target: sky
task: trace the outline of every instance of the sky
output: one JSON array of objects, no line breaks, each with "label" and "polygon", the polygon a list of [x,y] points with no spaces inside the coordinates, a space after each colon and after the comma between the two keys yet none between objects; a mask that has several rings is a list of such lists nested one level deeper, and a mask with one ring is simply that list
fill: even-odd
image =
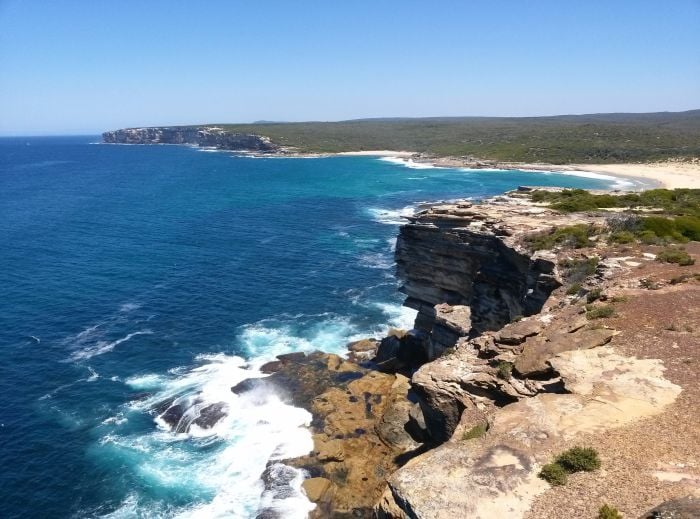
[{"label": "sky", "polygon": [[249,1],[119,0],[0,0],[0,135],[91,134],[122,127],[234,122],[328,120],[376,117],[464,116],[520,116],[612,112],[680,111],[700,108],[700,0],[531,0],[392,1],[388,0],[283,0]]}]

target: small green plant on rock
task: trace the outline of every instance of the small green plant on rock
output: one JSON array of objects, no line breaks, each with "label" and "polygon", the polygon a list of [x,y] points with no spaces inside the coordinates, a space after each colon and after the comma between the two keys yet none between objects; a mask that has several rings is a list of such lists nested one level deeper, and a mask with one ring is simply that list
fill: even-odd
[{"label": "small green plant on rock", "polygon": [[595,273],[599,262],[599,258],[595,256],[591,257],[576,259],[565,259],[559,262],[559,264],[564,270],[564,274],[568,281],[574,283],[579,283],[589,276]]},{"label": "small green plant on rock", "polygon": [[568,287],[566,291],[567,296],[568,295],[575,295],[579,293],[582,287],[580,283],[574,283]]},{"label": "small green plant on rock", "polygon": [[568,476],[567,471],[562,466],[557,463],[550,463],[543,466],[538,476],[554,486],[561,486],[566,484]]},{"label": "small green plant on rock", "polygon": [[539,233],[528,237],[527,242],[532,250],[551,249],[556,246],[563,248],[583,248],[591,245],[590,237],[600,231],[594,225],[580,224],[576,225],[554,228],[548,232]]},{"label": "small green plant on rock", "polygon": [[544,466],[538,476],[553,485],[565,485],[568,475],[576,472],[597,470],[600,466],[600,461],[597,453],[593,448],[575,447],[562,453],[556,457],[555,461]]},{"label": "small green plant on rock", "polygon": [[620,231],[610,234],[610,240],[612,243],[623,244],[627,244],[632,243],[636,241],[635,235],[628,231]]},{"label": "small green plant on rock", "polygon": [[504,380],[509,380],[512,375],[512,371],[514,366],[513,363],[505,361],[500,361],[497,366],[497,373],[498,377]]},{"label": "small green plant on rock", "polygon": [[686,266],[693,265],[695,261],[684,249],[667,248],[657,253],[656,260],[660,262],[675,263],[681,266]]},{"label": "small green plant on rock", "polygon": [[586,316],[589,320],[610,317],[614,315],[615,311],[613,306],[608,304],[609,305],[586,305]]},{"label": "small green plant on rock", "polygon": [[602,294],[602,289],[600,288],[596,288],[591,290],[586,294],[586,299],[588,303],[592,303],[597,300],[601,298]]},{"label": "small green plant on rock", "polygon": [[560,464],[567,472],[571,473],[583,471],[592,471],[598,469],[600,466],[600,461],[597,453],[593,448],[575,447],[560,454],[556,459],[556,463]]},{"label": "small green plant on rock", "polygon": [[614,507],[607,504],[604,504],[599,510],[598,519],[623,519],[623,517],[620,513],[617,508]]},{"label": "small green plant on rock", "polygon": [[487,424],[481,423],[476,425],[469,430],[464,433],[462,439],[464,440],[468,440],[480,438],[486,434],[487,430]]}]

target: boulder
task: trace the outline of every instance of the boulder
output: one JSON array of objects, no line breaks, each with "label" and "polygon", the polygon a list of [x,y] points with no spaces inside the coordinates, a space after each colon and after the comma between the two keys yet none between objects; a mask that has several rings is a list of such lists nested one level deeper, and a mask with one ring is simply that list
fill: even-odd
[{"label": "boulder", "polygon": [[552,335],[531,337],[526,340],[522,353],[516,359],[514,368],[522,377],[534,377],[546,375],[552,371],[549,360],[556,355],[565,351],[594,348],[608,343],[613,337],[615,332],[609,329],[602,328],[598,329],[579,330],[573,333],[556,333]]},{"label": "boulder", "polygon": [[322,477],[317,477],[304,480],[301,486],[309,500],[315,503],[326,499],[332,485],[331,481]]},{"label": "boulder", "polygon": [[667,501],[663,503],[641,516],[640,519],[695,519],[700,518],[700,497],[696,496],[688,496],[686,497]]}]

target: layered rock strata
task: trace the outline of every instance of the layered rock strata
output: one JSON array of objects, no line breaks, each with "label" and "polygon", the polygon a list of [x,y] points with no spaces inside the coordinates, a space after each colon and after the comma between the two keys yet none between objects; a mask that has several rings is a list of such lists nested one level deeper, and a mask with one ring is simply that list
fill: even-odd
[{"label": "layered rock strata", "polygon": [[428,360],[436,358],[447,348],[452,347],[461,336],[474,336],[488,330],[497,330],[516,318],[538,313],[552,291],[561,285],[553,253],[547,252],[531,253],[522,242],[526,236],[551,230],[556,227],[596,221],[602,218],[563,214],[527,203],[515,197],[500,197],[478,205],[465,201],[433,205],[408,218],[409,223],[401,227],[396,248],[397,275],[402,282],[401,290],[408,296],[404,304],[418,311],[415,328],[431,338],[426,345]]},{"label": "layered rock strata", "polygon": [[217,149],[263,153],[277,152],[280,148],[267,137],[258,135],[229,132],[217,127],[151,127],[147,128],[132,128],[106,132],[102,134],[103,142],[107,143],[130,144],[186,144]]}]

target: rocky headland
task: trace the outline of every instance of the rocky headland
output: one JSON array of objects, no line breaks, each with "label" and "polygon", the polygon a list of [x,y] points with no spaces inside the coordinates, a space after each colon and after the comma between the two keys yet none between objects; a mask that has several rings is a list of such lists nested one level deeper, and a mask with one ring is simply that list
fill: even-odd
[{"label": "rocky headland", "polygon": [[[289,494],[297,469],[305,470],[304,492],[317,507],[310,513],[313,518],[381,517],[394,519],[509,518],[543,519],[596,517],[603,504],[616,507],[625,518],[698,518],[700,483],[700,414],[696,404],[700,396],[698,336],[700,332],[700,274],[694,265],[700,243],[683,238],[684,249],[668,247],[668,240],[633,239],[618,229],[638,225],[640,216],[614,211],[561,211],[544,199],[557,190],[543,191],[536,199],[531,188],[524,188],[476,205],[466,200],[423,207],[401,227],[396,248],[397,271],[408,306],[418,311],[413,330],[393,330],[381,340],[370,338],[349,344],[347,358],[321,352],[285,354],[261,368],[269,376],[245,380],[231,389],[235,393],[272,391],[312,413],[313,450],[302,458],[270,462],[263,478],[267,503]],[[540,477],[542,468],[567,449],[580,446],[594,449],[600,459],[600,469],[571,475],[566,485],[552,485]],[[192,422],[204,428],[217,421],[225,411],[210,405]],[[173,405],[165,414],[176,429],[187,425]],[[273,505],[259,510],[259,519],[282,517]],[[680,260],[666,259],[670,249]]]},{"label": "rocky headland", "polygon": [[[428,206],[409,218],[400,231],[396,251],[397,268],[407,305],[419,311],[412,331],[395,330],[382,340],[368,339],[348,345],[348,358],[318,352],[283,356],[263,368],[272,375],[233,387],[234,392],[247,391],[260,384],[274,386],[295,404],[312,411],[313,452],[282,464],[304,469],[309,476],[302,488],[317,506],[312,517],[451,518],[525,518],[594,517],[603,504],[615,505],[627,517],[697,517],[700,483],[700,422],[695,403],[700,391],[694,372],[698,365],[697,337],[700,320],[700,275],[692,267],[654,261],[659,245],[618,245],[604,238],[612,214],[599,211],[564,213],[531,201],[528,188],[477,205],[466,201]],[[603,467],[594,473],[575,474],[565,487],[552,486],[539,476],[540,469],[564,449],[583,444],[599,451]],[[533,241],[576,226],[591,229],[591,241],[573,248],[564,242],[534,251]],[[692,256],[700,252],[697,241],[685,246]],[[277,517],[275,509],[264,509],[258,517]],[[277,487],[268,476],[268,492],[284,492]],[[268,468],[279,475],[280,463]]]},{"label": "rocky headland", "polygon": [[161,127],[133,128],[104,132],[102,138],[104,143],[115,144],[169,144],[188,145],[225,150],[266,154],[280,152],[280,146],[276,145],[267,137],[258,135],[229,132],[217,127],[205,126],[201,127]]}]

